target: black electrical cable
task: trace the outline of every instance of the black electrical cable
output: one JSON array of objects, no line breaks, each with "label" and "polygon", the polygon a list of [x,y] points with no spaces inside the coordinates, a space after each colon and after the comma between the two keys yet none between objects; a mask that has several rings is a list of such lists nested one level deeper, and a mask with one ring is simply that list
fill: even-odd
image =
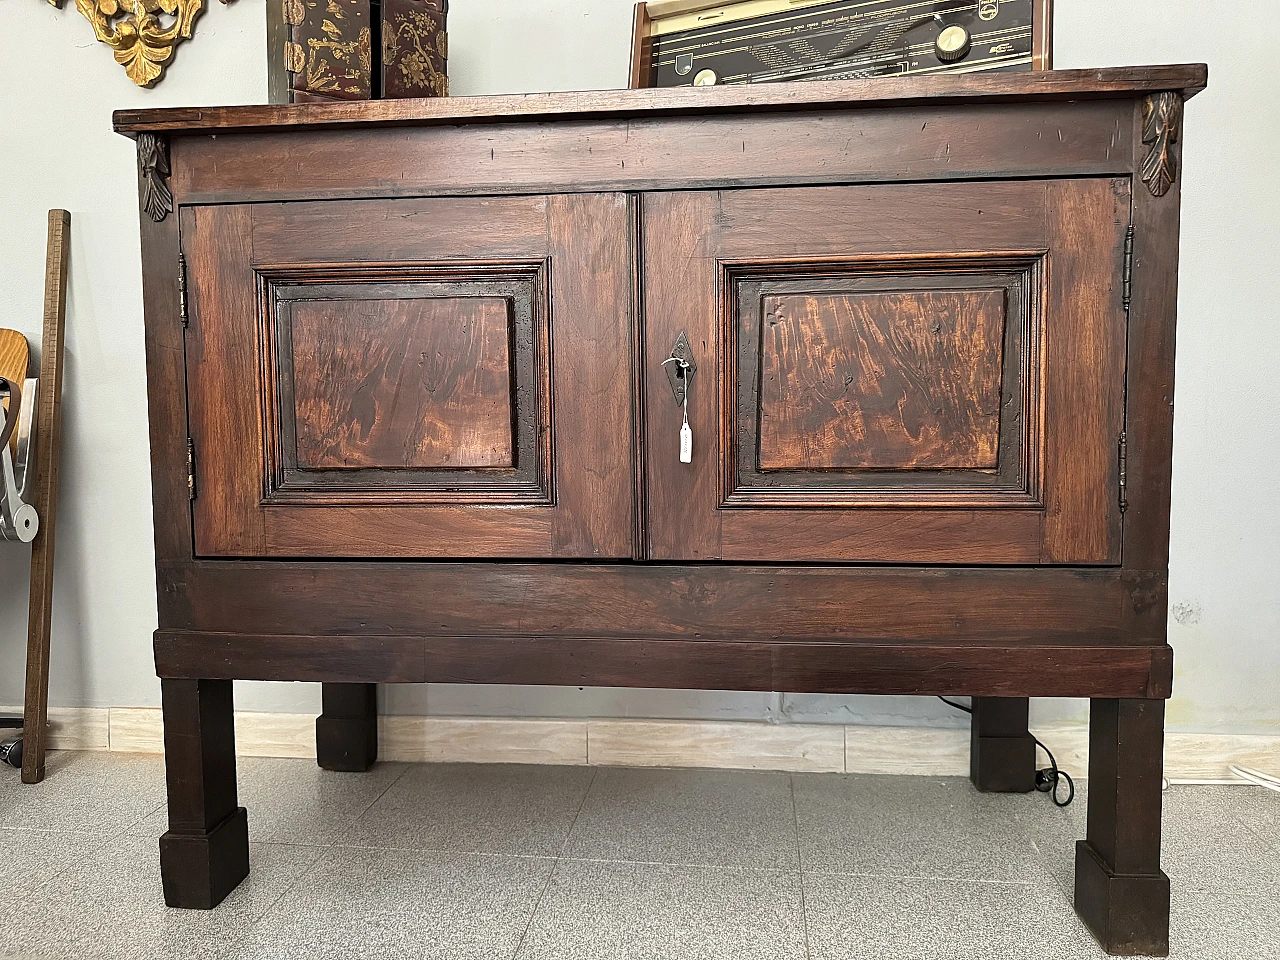
[{"label": "black electrical cable", "polygon": [[[1038,747],[1047,755],[1050,766],[1036,771],[1035,778],[1035,787],[1038,792],[1049,793],[1054,805],[1063,808],[1071,804],[1075,795],[1074,781],[1066,772],[1060,770],[1052,753],[1043,743],[1033,736],[1032,738]],[[974,713],[971,708],[939,696],[939,700],[952,707],[968,714]],[[1068,792],[1065,800],[1059,800],[1058,786],[1060,781],[1066,781]]]},{"label": "black electrical cable", "polygon": [[[1071,804],[1075,795],[1074,781],[1069,775],[1059,769],[1052,753],[1043,743],[1033,736],[1034,743],[1048,755],[1050,767],[1043,769],[1037,770],[1035,779],[1037,791],[1050,794],[1051,799],[1055,806],[1062,808]],[[1058,793],[1058,784],[1060,780],[1065,780],[1068,787],[1068,792],[1065,800],[1059,800]]]}]

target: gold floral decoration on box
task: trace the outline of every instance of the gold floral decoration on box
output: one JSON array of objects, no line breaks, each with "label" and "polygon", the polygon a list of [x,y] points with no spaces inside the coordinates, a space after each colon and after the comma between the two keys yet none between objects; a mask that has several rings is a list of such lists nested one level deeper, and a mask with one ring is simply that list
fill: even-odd
[{"label": "gold floral decoration on box", "polygon": [[[90,21],[98,40],[112,48],[116,61],[125,67],[127,75],[138,86],[150,86],[160,79],[178,44],[192,36],[195,20],[203,10],[206,0],[75,0],[77,9]],[[53,5],[61,8],[63,0],[48,0]]]},{"label": "gold floral decoration on box", "polygon": [[352,14],[356,15],[354,6],[349,8],[336,0],[286,0],[284,7],[285,22],[294,28],[319,20],[319,36],[306,36],[304,45],[291,40],[286,45],[286,65],[289,72],[306,76],[302,89],[310,93],[326,94],[341,98],[367,99],[370,95],[370,79],[372,71],[372,35],[369,25],[353,28]]},{"label": "gold floral decoration on box", "polygon": [[448,56],[448,37],[438,13],[431,15],[416,10],[398,14],[395,19],[384,24],[384,60],[392,71],[399,71],[399,76],[390,75],[386,79],[389,96],[448,96],[448,77],[443,68]]}]

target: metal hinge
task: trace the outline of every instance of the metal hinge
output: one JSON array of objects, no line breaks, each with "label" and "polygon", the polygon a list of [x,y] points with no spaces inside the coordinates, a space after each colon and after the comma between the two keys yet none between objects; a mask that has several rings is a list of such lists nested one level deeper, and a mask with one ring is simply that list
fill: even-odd
[{"label": "metal hinge", "polygon": [[178,259],[178,276],[180,319],[183,327],[188,327],[187,282],[187,275],[185,259],[180,253]]},{"label": "metal hinge", "polygon": [[192,438],[188,437],[186,442],[187,444],[187,470],[188,474],[187,478],[189,495],[189,500],[194,500],[196,497],[195,462],[194,442]]},{"label": "metal hinge", "polygon": [[1123,287],[1123,303],[1126,314],[1129,315],[1132,295],[1132,277],[1133,269],[1135,228],[1131,223],[1127,228],[1124,249],[1124,260],[1122,273]]},{"label": "metal hinge", "polygon": [[1126,511],[1128,503],[1127,498],[1127,431],[1122,431],[1119,436],[1118,449],[1118,474],[1119,496],[1119,508],[1122,513]]}]

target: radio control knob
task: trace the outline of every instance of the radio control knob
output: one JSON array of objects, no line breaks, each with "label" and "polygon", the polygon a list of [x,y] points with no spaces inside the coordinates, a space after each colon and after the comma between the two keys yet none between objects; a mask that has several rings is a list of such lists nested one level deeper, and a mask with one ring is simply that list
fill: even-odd
[{"label": "radio control knob", "polygon": [[953,63],[961,60],[969,53],[972,43],[971,35],[965,27],[960,25],[951,25],[946,27],[939,33],[935,45],[935,52],[938,60],[944,63]]}]

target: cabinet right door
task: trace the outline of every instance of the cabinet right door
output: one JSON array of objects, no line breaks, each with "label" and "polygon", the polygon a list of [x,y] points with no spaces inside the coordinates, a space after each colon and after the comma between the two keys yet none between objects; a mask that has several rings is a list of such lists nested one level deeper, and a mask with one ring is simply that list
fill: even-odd
[{"label": "cabinet right door", "polygon": [[[986,564],[1119,564],[1120,558],[1119,440],[1123,428],[1126,327],[1122,272],[1131,205],[1128,180],[1091,179],[766,189],[650,194],[642,199],[648,552],[652,559]],[[678,402],[667,363],[683,333],[697,371],[688,378],[687,403]],[[688,462],[682,462],[680,434],[686,408],[693,446]]]}]

